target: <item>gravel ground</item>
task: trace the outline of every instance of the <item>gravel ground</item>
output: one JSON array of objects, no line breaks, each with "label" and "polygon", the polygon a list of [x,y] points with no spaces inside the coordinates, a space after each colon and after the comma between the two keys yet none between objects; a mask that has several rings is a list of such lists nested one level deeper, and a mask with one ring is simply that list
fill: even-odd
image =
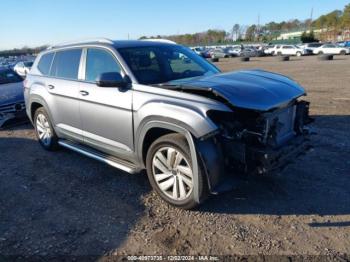
[{"label": "gravel ground", "polygon": [[225,59],[216,64],[225,71],[247,68],[260,68],[285,74],[295,79],[306,88],[311,105],[311,114],[317,118],[313,128],[318,134],[313,137],[314,149],[276,176],[250,179],[231,192],[213,197],[196,211],[185,211],[174,208],[161,201],[151,189],[145,175],[129,175],[98,162],[63,149],[54,153],[44,151],[36,140],[32,127],[28,124],[0,131],[0,255],[90,255],[101,256],[106,254],[159,255],[233,254],[246,255],[262,254],[271,255],[323,255],[342,256],[350,252],[350,56],[340,56],[333,61],[320,61],[315,57],[292,58],[290,62],[281,62],[274,58],[253,58],[251,62],[244,63],[236,59]]}]

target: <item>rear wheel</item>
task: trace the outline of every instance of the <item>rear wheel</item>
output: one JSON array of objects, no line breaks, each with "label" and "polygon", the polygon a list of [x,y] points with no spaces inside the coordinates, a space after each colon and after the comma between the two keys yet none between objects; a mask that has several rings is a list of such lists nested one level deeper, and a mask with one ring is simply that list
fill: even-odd
[{"label": "rear wheel", "polygon": [[146,161],[147,172],[149,180],[153,188],[161,197],[165,201],[177,207],[187,209],[191,209],[198,205],[194,198],[194,191],[198,188],[200,200],[206,198],[208,190],[204,178],[204,173],[202,172],[201,163],[198,163],[198,182],[194,182],[194,175],[191,155],[190,150],[185,137],[179,134],[170,134],[159,138],[149,148]]},{"label": "rear wheel", "polygon": [[339,53],[342,55],[346,55],[346,51],[344,50],[343,50]]},{"label": "rear wheel", "polygon": [[39,143],[47,150],[51,150],[49,151],[56,150],[58,147],[58,138],[53,128],[48,115],[44,108],[42,107],[41,107],[36,110],[34,117],[34,125],[36,133],[37,139],[38,137]]},{"label": "rear wheel", "polygon": [[319,51],[318,54],[319,55],[323,55],[324,54],[323,51]]},{"label": "rear wheel", "polygon": [[297,57],[301,57],[302,55],[302,53],[301,52],[297,52],[296,55]]}]

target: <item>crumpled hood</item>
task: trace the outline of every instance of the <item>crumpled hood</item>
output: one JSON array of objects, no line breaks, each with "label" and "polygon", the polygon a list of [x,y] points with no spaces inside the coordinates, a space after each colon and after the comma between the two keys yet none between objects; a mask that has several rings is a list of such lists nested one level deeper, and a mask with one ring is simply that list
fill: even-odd
[{"label": "crumpled hood", "polygon": [[24,101],[23,86],[23,82],[18,82],[16,83],[1,84],[0,87],[0,106],[17,102],[21,102]]},{"label": "crumpled hood", "polygon": [[260,70],[245,70],[226,73],[222,73],[210,76],[203,76],[175,81],[173,81],[182,86],[185,91],[187,86],[190,90],[191,87],[202,88],[205,90],[211,91],[217,95],[222,97],[235,107],[257,110],[262,111],[266,111],[284,104],[305,94],[305,90],[298,84],[294,81],[282,75]]}]

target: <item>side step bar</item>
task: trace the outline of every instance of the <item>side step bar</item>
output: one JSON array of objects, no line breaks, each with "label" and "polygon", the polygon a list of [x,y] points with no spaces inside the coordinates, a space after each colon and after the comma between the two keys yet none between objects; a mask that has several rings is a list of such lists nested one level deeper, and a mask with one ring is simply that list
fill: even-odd
[{"label": "side step bar", "polygon": [[61,146],[84,155],[91,158],[107,164],[116,168],[124,171],[128,173],[132,174],[140,172],[140,171],[133,163],[123,160],[116,158],[116,157],[105,154],[96,150],[83,145],[79,144],[66,140],[59,140],[58,143]]}]

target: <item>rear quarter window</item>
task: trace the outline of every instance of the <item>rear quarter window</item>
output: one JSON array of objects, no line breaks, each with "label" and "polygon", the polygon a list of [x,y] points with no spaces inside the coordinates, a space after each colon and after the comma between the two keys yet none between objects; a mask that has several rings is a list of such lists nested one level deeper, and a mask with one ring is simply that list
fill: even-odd
[{"label": "rear quarter window", "polygon": [[38,70],[44,75],[48,75],[50,71],[50,67],[54,56],[54,53],[50,53],[43,55],[40,59],[40,60],[38,64]]},{"label": "rear quarter window", "polygon": [[69,49],[71,50],[60,51],[56,52],[56,54],[51,68],[50,75],[56,77],[68,79],[76,79],[78,78],[78,74],[82,50],[80,49]]}]

